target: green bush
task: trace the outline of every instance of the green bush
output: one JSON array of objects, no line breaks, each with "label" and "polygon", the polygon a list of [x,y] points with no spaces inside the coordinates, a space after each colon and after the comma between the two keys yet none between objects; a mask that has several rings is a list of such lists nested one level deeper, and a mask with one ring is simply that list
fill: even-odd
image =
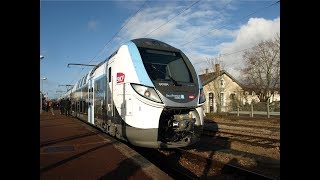
[{"label": "green bush", "polygon": [[280,112],[280,101],[275,101],[271,103],[270,106],[270,112],[272,108],[273,113],[274,112]]}]

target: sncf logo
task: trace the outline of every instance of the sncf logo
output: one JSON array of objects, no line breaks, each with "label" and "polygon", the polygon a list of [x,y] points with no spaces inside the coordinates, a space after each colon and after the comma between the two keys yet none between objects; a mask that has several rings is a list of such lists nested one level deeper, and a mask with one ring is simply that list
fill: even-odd
[{"label": "sncf logo", "polygon": [[121,83],[124,82],[125,76],[125,74],[121,73],[117,73],[117,83]]}]

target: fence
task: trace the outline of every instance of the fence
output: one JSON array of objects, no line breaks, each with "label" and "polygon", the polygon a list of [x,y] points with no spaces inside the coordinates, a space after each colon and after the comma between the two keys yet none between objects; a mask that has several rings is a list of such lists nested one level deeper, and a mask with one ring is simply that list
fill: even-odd
[{"label": "fence", "polygon": [[280,116],[280,101],[275,101],[271,103],[267,104],[267,102],[252,102],[251,104],[245,103],[247,104],[242,104],[235,101],[229,103],[229,104],[225,106],[221,106],[220,112],[216,103],[213,107],[212,105],[209,107],[205,106],[204,108],[207,113],[227,112],[233,114],[241,115],[245,114],[250,116],[252,117],[256,115],[262,116],[260,115],[266,116],[269,118],[271,116]]}]

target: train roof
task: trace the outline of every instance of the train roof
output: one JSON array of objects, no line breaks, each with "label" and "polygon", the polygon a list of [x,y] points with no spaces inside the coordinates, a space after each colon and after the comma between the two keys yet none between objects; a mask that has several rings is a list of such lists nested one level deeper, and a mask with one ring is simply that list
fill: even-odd
[{"label": "train roof", "polygon": [[170,51],[180,51],[180,49],[178,49],[168,44],[161,41],[149,38],[140,38],[131,40],[137,47],[140,47],[154,49]]},{"label": "train roof", "polygon": [[[160,50],[175,51],[180,51],[180,50],[168,44],[161,41],[149,38],[139,38],[131,40],[137,47],[142,47],[156,49]],[[96,69],[97,69],[102,65],[105,63],[114,56],[118,52],[119,48],[113,52],[108,58],[101,62],[92,69],[90,73],[89,71],[90,76],[94,73]]]},{"label": "train roof", "polygon": [[95,71],[97,68],[98,68],[107,61],[108,61],[109,58],[101,62],[97,65],[91,70],[90,75],[92,75]]}]

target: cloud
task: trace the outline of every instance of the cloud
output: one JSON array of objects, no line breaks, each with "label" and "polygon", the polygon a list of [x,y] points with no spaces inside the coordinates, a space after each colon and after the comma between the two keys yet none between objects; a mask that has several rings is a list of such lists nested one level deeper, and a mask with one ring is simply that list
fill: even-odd
[{"label": "cloud", "polygon": [[[250,18],[247,23],[237,28],[234,27],[234,23],[230,19],[231,15],[238,7],[233,5],[233,1],[225,0],[227,1],[202,1],[179,15],[177,15],[194,2],[187,2],[183,4],[179,3],[174,6],[170,3],[156,4],[162,2],[150,2],[133,18],[128,23],[129,19],[120,26],[126,25],[114,42],[119,45],[132,39],[145,37],[157,39],[167,43],[181,50],[189,57],[190,61],[194,64],[197,71],[201,73],[206,66],[206,59],[221,55],[225,70],[235,76],[239,75],[239,69],[242,65],[242,52],[233,53],[255,45],[262,40],[273,38],[275,34],[280,32],[280,18],[269,20],[262,18]],[[225,56],[230,52],[235,54]]]},{"label": "cloud", "polygon": [[263,18],[250,18],[247,24],[240,27],[240,29],[238,30],[236,38],[234,42],[227,44],[222,45],[222,51],[227,49],[229,48],[233,49],[237,49],[251,46],[252,44],[256,44],[262,40],[267,40],[273,38],[274,38],[276,33],[280,33],[280,18],[277,18],[273,20],[267,20]]},{"label": "cloud", "polygon": [[193,39],[198,37],[209,30],[214,26],[216,26],[224,20],[223,13],[212,8],[207,8],[210,6],[203,6],[207,3],[210,4],[210,2],[203,2],[200,7],[198,6],[200,3],[185,11],[181,14],[179,14],[193,3],[188,2],[188,4],[172,6],[172,4],[164,4],[160,6],[153,3],[142,9],[130,22],[126,22],[126,26],[120,35],[122,40],[127,41],[131,39],[138,38],[146,37],[153,38],[161,40],[168,42],[172,42],[177,45],[185,44],[186,40]]},{"label": "cloud", "polygon": [[88,30],[91,31],[97,31],[97,30],[99,23],[98,21],[94,20],[90,20],[88,23]]},{"label": "cloud", "polygon": [[[280,35],[280,17],[273,20],[269,20],[262,18],[250,18],[247,24],[241,26],[240,29],[235,31],[235,37],[234,41],[230,42],[226,42],[220,43],[217,47],[220,49],[218,54],[220,54],[223,61],[226,65],[229,70],[237,76],[239,76],[239,72],[237,69],[241,68],[242,64],[242,55],[245,49],[250,48],[256,45],[263,40],[267,40],[275,38],[276,34],[279,33]],[[235,54],[229,54],[233,52]]]}]

